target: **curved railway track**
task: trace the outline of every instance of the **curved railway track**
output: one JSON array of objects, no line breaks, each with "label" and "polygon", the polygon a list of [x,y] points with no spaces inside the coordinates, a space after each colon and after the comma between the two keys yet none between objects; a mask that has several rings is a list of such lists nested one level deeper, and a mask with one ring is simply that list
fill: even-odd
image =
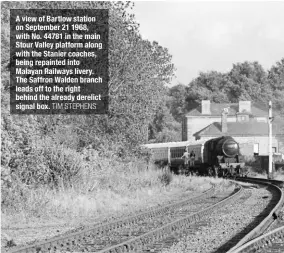
[{"label": "curved railway track", "polygon": [[284,226],[282,226],[263,235],[243,245],[234,251],[232,252],[235,253],[253,253],[251,252],[258,253],[283,253],[284,251]]},{"label": "curved railway track", "polygon": [[223,253],[227,252],[239,242],[263,221],[272,210],[278,202],[279,196],[273,186],[269,187],[260,185],[255,186],[244,184],[244,193],[241,198],[240,198],[231,205],[226,206],[220,210],[211,212],[213,213],[205,219],[203,224],[196,228],[189,229],[186,234],[182,234],[178,235],[179,241],[174,242],[173,246],[167,247],[161,252],[165,253],[176,252],[180,253],[182,252],[211,253]]},{"label": "curved railway track", "polygon": [[73,246],[85,238],[92,235],[105,235],[109,233],[109,232],[118,228],[126,226],[130,224],[136,224],[139,220],[150,219],[160,215],[162,215],[172,209],[181,207],[189,204],[201,199],[214,195],[215,187],[213,187],[203,193],[193,197],[171,204],[156,208],[151,208],[150,210],[131,216],[127,218],[123,218],[116,221],[106,223],[94,226],[89,228],[82,231],[73,233],[66,236],[60,236],[47,240],[38,243],[23,247],[17,247],[10,250],[9,253],[27,252],[48,252],[52,249],[64,248],[65,246],[69,247],[71,242]]},{"label": "curved railway track", "polygon": [[[233,192],[217,193],[215,189],[213,188],[198,196],[172,204],[154,209],[140,214],[123,219],[89,228],[82,231],[44,241],[36,244],[20,248],[15,248],[9,251],[10,253],[51,252],[97,252],[101,253],[126,252],[156,252],[162,249],[166,243],[170,244],[185,230],[189,231],[202,226],[203,218],[210,215],[212,211],[233,202],[244,194],[243,199],[249,199],[250,193],[243,194],[243,189],[241,186]],[[254,183],[267,185],[275,192],[275,196],[268,209],[268,213],[259,217],[262,221],[257,222],[259,225],[253,225],[254,229],[243,234],[229,244],[235,246],[228,252],[233,252],[246,242],[255,238],[269,227],[279,212],[280,206],[283,201],[283,192],[275,185],[280,183],[249,178],[237,179],[239,180]]]},{"label": "curved railway track", "polygon": [[[19,252],[67,252],[79,245],[85,246],[75,251],[83,252],[87,250],[86,247],[89,246],[89,240],[93,238],[104,238],[109,237],[110,234],[115,234],[115,231],[121,229],[125,227],[134,226],[138,227],[137,224],[147,220],[153,220],[157,217],[164,217],[164,214],[167,214],[169,219],[170,218],[172,210],[178,210],[181,216],[190,210],[184,208],[189,205],[194,206],[196,208],[200,207],[200,202],[203,202],[204,197],[212,201],[208,201],[207,205],[214,203],[227,196],[219,196],[215,198],[211,198],[215,192],[215,188],[211,188],[211,189],[200,195],[186,200],[158,208],[153,209],[149,211],[133,216],[113,222],[94,227],[78,232],[70,234],[66,236],[57,237],[50,240],[46,240],[42,242],[32,245],[24,247],[19,248],[15,248],[9,251],[14,253]],[[193,216],[194,219],[199,219],[197,214],[197,216]],[[156,227],[161,225],[156,223],[155,226]],[[135,236],[132,232],[130,235]]]},{"label": "curved railway track", "polygon": [[[280,188],[284,188],[284,181],[271,180],[250,178],[239,178],[238,180],[249,182],[254,182],[267,185],[270,187],[272,186],[276,192],[276,196],[278,196],[278,202],[277,198],[272,202],[276,203],[267,216],[263,219],[261,223],[253,229],[240,240],[228,253],[232,253],[257,252],[261,253],[278,252],[284,252],[284,218],[281,213],[283,208],[284,200],[284,196],[283,192]],[[273,224],[278,224],[276,226],[277,228],[269,232]]]},{"label": "curved railway track", "polygon": [[[143,252],[160,252],[179,252],[177,253],[186,252],[206,252],[203,247],[206,243],[206,247],[211,249],[210,253],[214,247],[212,244],[212,240],[216,240],[216,238],[212,237],[211,233],[214,233],[213,230],[217,230],[219,234],[223,235],[221,230],[217,226],[212,229],[211,224],[212,219],[216,221],[220,226],[222,223],[222,217],[227,209],[234,208],[236,203],[241,204],[250,199],[252,195],[251,191],[249,191],[244,188],[243,189],[239,196],[229,203],[221,208],[217,209],[212,209],[210,213],[202,218],[202,219],[194,223],[189,225],[187,229],[183,231],[182,230],[148,246]],[[205,230],[207,232],[204,234]]]},{"label": "curved railway track", "polygon": [[[128,250],[133,250],[136,252],[139,250],[145,249],[146,246],[164,238],[172,233],[175,233],[186,228],[191,224],[200,220],[208,214],[213,208],[218,207],[222,204],[227,204],[234,195],[231,190],[230,192],[218,193],[213,197],[210,196],[202,199],[199,199],[193,203],[178,209],[173,209],[163,214],[163,216],[156,217],[152,220],[143,221],[135,226],[137,227],[125,227],[119,230],[115,231],[115,234],[111,233],[106,236],[97,237],[95,241],[91,240],[84,243],[77,248],[75,248],[75,252],[81,252],[87,244],[91,247],[85,250],[92,251],[103,253],[101,252],[128,252]],[[238,194],[235,195],[241,194],[238,189]]]}]

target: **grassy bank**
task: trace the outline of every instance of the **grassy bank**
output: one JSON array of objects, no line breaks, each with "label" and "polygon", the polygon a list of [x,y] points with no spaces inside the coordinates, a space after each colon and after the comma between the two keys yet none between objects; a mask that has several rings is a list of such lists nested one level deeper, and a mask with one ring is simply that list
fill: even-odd
[{"label": "grassy bank", "polygon": [[3,226],[13,226],[13,224],[28,223],[36,219],[39,221],[59,219],[68,220],[83,218],[98,217],[104,214],[119,212],[127,213],[155,205],[161,197],[166,198],[179,193],[187,192],[188,194],[205,191],[211,187],[212,183],[223,184],[224,180],[211,178],[178,176],[154,167],[146,169],[146,164],[138,163],[133,163],[121,164],[113,162],[109,162],[107,166],[96,172],[92,171],[92,168],[85,168],[70,187],[61,186],[57,189],[51,189],[47,187],[30,188],[22,185],[23,198],[18,198],[17,206],[9,206],[2,208]]},{"label": "grassy bank", "polygon": [[[35,239],[39,240],[47,237],[51,237],[81,226],[88,226],[99,222],[112,220],[112,219],[135,213],[152,207],[177,201],[182,197],[189,196],[194,196],[210,188],[213,184],[217,184],[221,186],[226,186],[228,182],[222,179],[199,177],[189,177],[173,175],[167,171],[137,160],[124,162],[108,158],[99,158],[98,154],[92,153],[91,158],[86,160],[77,175],[71,180],[71,184],[68,186],[63,182],[56,188],[52,188],[45,186],[31,187],[21,184],[17,186],[17,192],[13,187],[4,193],[9,194],[15,203],[8,205],[2,205],[2,231],[18,245],[24,244]],[[5,245],[4,241],[1,245]]]}]

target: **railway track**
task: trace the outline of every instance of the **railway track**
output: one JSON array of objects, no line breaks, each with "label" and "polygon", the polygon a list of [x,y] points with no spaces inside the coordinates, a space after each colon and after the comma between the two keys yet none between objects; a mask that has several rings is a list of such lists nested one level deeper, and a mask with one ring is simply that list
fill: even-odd
[{"label": "railway track", "polygon": [[97,224],[94,226],[84,230],[70,234],[66,236],[60,236],[47,240],[38,243],[23,247],[16,247],[7,252],[50,252],[51,249],[57,249],[59,248],[70,247],[70,241],[73,246],[78,242],[89,236],[96,235],[102,235],[107,234],[111,231],[128,225],[130,224],[134,225],[140,220],[151,219],[157,216],[162,215],[172,209],[180,208],[191,203],[197,202],[204,198],[214,195],[216,188],[214,186],[203,193],[198,195],[194,197],[188,198],[178,202],[160,207],[156,208],[151,208],[150,210],[131,216],[127,218],[123,218],[116,221],[106,223],[102,224]]},{"label": "railway track", "polygon": [[220,210],[212,212],[210,216],[203,221],[205,222],[195,229],[189,229],[185,235],[181,234],[177,237],[181,239],[170,247],[167,247],[161,252],[166,253],[178,252],[177,253],[187,252],[204,253],[226,253],[240,241],[265,218],[274,206],[276,198],[275,193],[271,191],[268,187],[259,185],[255,186],[251,184],[250,185],[244,184],[244,191],[241,197],[233,203],[224,207]]},{"label": "railway track", "polygon": [[[270,225],[265,232],[267,233],[280,227],[284,226],[284,204],[283,204],[281,209],[280,210],[277,214],[277,219],[272,223]],[[271,182],[273,182],[278,186],[284,190],[284,181],[278,181],[274,180]]]},{"label": "railway track", "polygon": [[[179,252],[177,253],[186,252],[206,252],[201,245],[202,243],[208,245],[212,249],[212,243],[210,246],[211,237],[211,233],[214,229],[218,230],[218,233],[224,236],[216,225],[212,230],[210,227],[211,219],[215,220],[216,223],[222,224],[222,217],[224,214],[224,209],[232,207],[237,203],[241,204],[249,200],[250,196],[251,198],[252,193],[244,188],[237,199],[236,197],[233,202],[229,203],[221,208],[219,209],[213,209],[210,214],[195,223],[190,225],[184,232],[182,230],[148,246],[148,248],[142,252],[146,252],[162,252]],[[208,234],[202,234],[205,230]],[[171,248],[172,244],[175,247]],[[206,240],[202,242],[203,238]]]},{"label": "railway track", "polygon": [[[282,217],[282,213],[284,206],[284,196],[283,192],[280,188],[284,188],[284,182],[282,181],[261,179],[247,178],[237,179],[239,180],[249,182],[255,182],[273,187],[275,192],[274,198],[275,198],[273,202],[274,206],[269,213],[263,220],[260,224],[253,229],[240,240],[228,253],[255,252],[264,253],[275,252],[284,252],[284,217]],[[272,227],[277,228],[271,231],[270,231]]]},{"label": "railway track", "polygon": [[[187,225],[195,222],[201,219],[202,214],[207,215],[203,210],[212,210],[212,206],[216,205],[232,195],[232,191],[227,192],[218,193],[213,196],[210,196],[202,199],[198,199],[195,202],[178,209],[172,209],[160,216],[152,220],[144,220],[133,226],[124,227],[106,235],[97,237],[88,241],[87,241],[75,248],[75,252],[82,252],[82,250],[101,252],[115,252],[118,250],[126,251],[133,246],[135,251],[140,250],[150,244],[170,234],[174,231],[177,232],[186,228]],[[91,246],[88,248],[85,246]]]},{"label": "railway track", "polygon": [[267,232],[269,232],[276,229],[280,227],[283,227],[284,225],[284,205],[282,205],[282,207],[280,211],[277,216],[277,219],[268,227]]},{"label": "railway track", "polygon": [[[157,217],[160,217],[159,222],[152,222],[152,228],[160,226],[163,219],[161,219],[166,213],[168,218],[164,224],[170,220],[174,220],[174,215],[172,214],[172,210],[179,210],[180,217],[183,217],[186,213],[190,211],[188,206],[194,206],[191,212],[197,211],[197,208],[205,208],[206,206],[203,202],[203,207],[200,206],[204,199],[207,199],[207,206],[211,205],[228,196],[221,195],[211,198],[215,192],[214,187],[201,195],[176,203],[162,207],[120,220],[91,228],[65,236],[59,237],[32,245],[20,248],[15,248],[9,251],[10,252],[69,252],[74,249],[77,252],[83,252],[87,250],[94,251],[90,248],[90,240],[93,238],[106,238],[110,236],[110,234],[115,235],[115,231],[127,228],[128,227],[139,227],[145,220],[153,220]],[[200,219],[199,213],[190,217],[190,222]],[[128,233],[128,239],[138,235],[139,231]],[[113,240],[110,244],[107,243],[100,248],[114,244]],[[157,235],[160,233],[156,232],[152,236],[156,233]],[[79,244],[81,248],[77,248]],[[179,225],[176,225],[178,230]],[[226,194],[230,195],[232,192]],[[179,224],[183,222],[180,220]]]},{"label": "railway track", "polygon": [[233,253],[252,253],[250,252],[259,253],[283,253],[284,251],[284,226],[282,226],[263,235],[245,244],[234,251]]},{"label": "railway track", "polygon": [[[15,253],[26,252],[97,252],[101,253],[112,252],[158,252],[168,245],[170,245],[180,237],[184,230],[189,233],[198,229],[203,226],[206,226],[205,217],[210,215],[215,210],[233,202],[241,196],[241,201],[245,201],[250,197],[251,193],[247,192],[245,194],[242,187],[232,192],[217,193],[213,188],[198,196],[169,205],[158,208],[133,216],[97,226],[64,236],[45,241],[32,245],[20,248],[15,248],[7,252]],[[274,220],[273,215],[278,213],[279,206],[279,202],[283,201],[282,192],[270,182],[248,178],[239,180],[267,185],[272,189],[277,192],[267,209],[268,212],[259,217],[258,225],[253,225],[254,229],[248,228],[245,233],[241,234],[226,246],[233,252],[246,242],[254,238],[267,229]]]},{"label": "railway track", "polygon": [[266,232],[267,232],[273,228],[284,226],[284,217],[283,213],[284,209],[284,194],[282,189],[284,189],[284,181],[272,180],[260,179],[248,178],[244,178],[246,179],[242,179],[242,181],[250,182],[251,181],[257,182],[263,184],[272,186],[276,194],[275,199],[272,203],[276,205],[275,206],[261,223],[261,224],[254,229],[246,239],[248,240],[261,235]]}]

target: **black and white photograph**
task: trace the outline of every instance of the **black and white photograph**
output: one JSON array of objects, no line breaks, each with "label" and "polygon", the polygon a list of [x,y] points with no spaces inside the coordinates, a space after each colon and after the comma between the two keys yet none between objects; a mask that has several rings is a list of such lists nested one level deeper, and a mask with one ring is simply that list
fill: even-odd
[{"label": "black and white photograph", "polygon": [[1,253],[79,253],[83,252],[102,253],[284,253],[284,1],[135,1],[1,1]]}]

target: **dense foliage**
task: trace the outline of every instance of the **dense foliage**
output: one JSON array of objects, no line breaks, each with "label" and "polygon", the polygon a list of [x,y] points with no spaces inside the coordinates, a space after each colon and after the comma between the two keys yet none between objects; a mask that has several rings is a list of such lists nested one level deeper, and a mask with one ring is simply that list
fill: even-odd
[{"label": "dense foliage", "polygon": [[181,122],[181,115],[186,112],[196,107],[202,99],[207,99],[217,103],[234,103],[240,100],[249,100],[263,105],[267,105],[269,100],[272,100],[274,108],[283,115],[284,111],[284,57],[267,71],[257,62],[246,62],[234,64],[231,70],[226,73],[222,73],[215,71],[206,72],[201,72],[198,77],[191,81],[187,86],[180,84],[171,88],[169,92],[173,99],[169,105],[170,110],[177,121]]},{"label": "dense foliage", "polygon": [[[236,102],[240,100],[250,100],[263,103],[272,100],[278,111],[284,113],[284,58],[278,62],[267,71],[257,62],[247,62],[234,64],[231,71],[227,73],[220,73],[216,71],[202,73],[187,85],[179,84],[171,88],[166,88],[174,74],[174,67],[172,63],[172,58],[168,50],[157,43],[143,40],[139,32],[139,25],[129,10],[133,8],[133,4],[128,2],[75,2],[1,2],[2,12],[1,20],[2,30],[1,66],[2,74],[1,97],[1,117],[2,145],[1,166],[3,197],[9,196],[4,202],[12,199],[11,196],[21,196],[26,186],[37,187],[41,185],[48,185],[55,188],[62,184],[68,187],[72,183],[72,179],[80,172],[91,158],[86,155],[86,150],[93,150],[100,156],[118,160],[124,160],[141,155],[139,146],[147,141],[158,142],[177,141],[181,140],[181,123],[184,113],[199,104],[202,99],[209,99],[215,103],[228,102]],[[77,115],[27,116],[10,115],[9,108],[9,71],[10,64],[9,53],[9,10],[13,8],[26,9],[47,8],[73,8],[83,9],[106,8],[110,10],[109,63],[109,72],[110,76],[109,87],[109,115]]]},{"label": "dense foliage", "polygon": [[[157,43],[141,39],[139,31],[139,25],[129,11],[134,5],[129,2],[2,2],[2,14],[1,18],[2,24],[2,99],[1,103],[2,115],[2,153],[1,160],[2,174],[8,175],[2,179],[7,183],[17,179],[25,184],[30,185],[46,184],[57,187],[61,180],[66,185],[70,184],[71,178],[77,174],[86,158],[83,154],[86,149],[96,150],[102,156],[123,159],[140,154],[139,145],[145,142],[148,137],[148,127],[164,103],[165,91],[165,86],[170,80],[174,72],[174,68],[168,50]],[[30,9],[44,8],[49,9],[65,9],[72,8],[77,9],[108,8],[110,13],[109,26],[109,115],[79,115],[26,116],[10,115],[9,108],[9,90],[10,86],[9,79],[10,60],[9,55],[9,12],[11,8]]]}]

